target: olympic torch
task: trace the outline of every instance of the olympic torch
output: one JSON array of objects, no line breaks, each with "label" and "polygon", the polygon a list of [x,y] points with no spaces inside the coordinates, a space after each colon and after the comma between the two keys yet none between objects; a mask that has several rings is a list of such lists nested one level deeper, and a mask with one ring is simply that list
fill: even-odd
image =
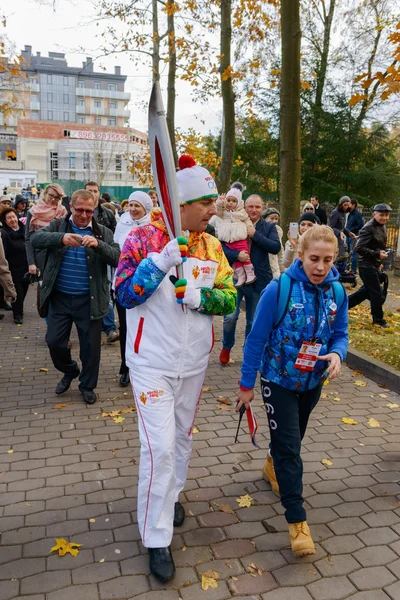
[{"label": "olympic torch", "polygon": [[[175,164],[172,149],[159,82],[154,82],[149,104],[149,111],[148,115],[149,123],[149,142],[152,168],[159,200],[169,236],[171,240],[182,235],[180,207],[177,184]],[[184,276],[182,263],[177,268],[178,279],[182,279]],[[188,311],[186,305],[182,305],[185,313]]]}]

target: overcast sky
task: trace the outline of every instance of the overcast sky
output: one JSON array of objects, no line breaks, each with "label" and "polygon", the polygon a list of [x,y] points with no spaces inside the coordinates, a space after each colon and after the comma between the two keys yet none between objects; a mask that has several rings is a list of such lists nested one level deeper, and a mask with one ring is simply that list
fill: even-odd
[{"label": "overcast sky", "polygon": [[[28,0],[16,0],[7,4],[7,35],[19,51],[26,45],[31,45],[33,53],[40,52],[45,56],[50,51],[65,52],[69,66],[81,66],[86,56],[95,56],[100,43],[96,36],[101,31],[93,18],[95,11],[91,2],[87,0],[54,0],[55,6],[54,11],[52,3],[45,0],[40,1]],[[115,65],[121,65],[123,74],[128,76],[125,88],[132,96],[130,104],[131,116],[130,126],[147,132],[147,112],[143,108],[143,102],[147,103],[150,95],[151,83],[149,77],[149,69],[145,67],[138,69],[124,54],[116,57],[102,58],[100,63],[113,73]],[[206,134],[210,131],[217,132],[221,122],[221,102],[213,99],[207,107],[193,102],[190,96],[191,87],[180,81],[177,87],[176,126],[184,130],[191,127]],[[161,82],[162,88],[166,92],[166,70]],[[83,53],[78,48],[84,48]]]}]

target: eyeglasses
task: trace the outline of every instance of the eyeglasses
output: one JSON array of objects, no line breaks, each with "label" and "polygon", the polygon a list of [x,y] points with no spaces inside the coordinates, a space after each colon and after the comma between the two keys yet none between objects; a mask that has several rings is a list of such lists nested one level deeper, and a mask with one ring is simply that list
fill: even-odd
[{"label": "eyeglasses", "polygon": [[314,212],[313,208],[309,207],[304,209],[305,212],[309,211],[310,212]]},{"label": "eyeglasses", "polygon": [[85,213],[89,216],[91,216],[95,213],[93,212],[95,211],[81,208],[76,208],[72,206],[72,207],[76,213],[80,214],[78,215],[82,215]]},{"label": "eyeglasses", "polygon": [[61,196],[59,195],[54,195],[48,192],[47,193],[47,197],[52,199],[57,200],[61,199]]}]

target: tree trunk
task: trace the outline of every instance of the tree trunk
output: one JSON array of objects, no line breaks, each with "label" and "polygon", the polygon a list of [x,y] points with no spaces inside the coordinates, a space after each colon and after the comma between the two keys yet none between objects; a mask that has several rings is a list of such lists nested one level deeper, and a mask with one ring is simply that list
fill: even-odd
[{"label": "tree trunk", "polygon": [[[176,167],[178,163],[178,159],[175,138],[175,112],[176,90],[175,86],[177,62],[176,57],[175,35],[174,24],[174,15],[172,11],[168,15],[168,53],[169,57],[168,74],[167,103],[167,114],[166,118]],[[174,0],[170,0],[170,4],[174,4]]]},{"label": "tree trunk", "polygon": [[290,221],[297,221],[299,217],[300,205],[301,170],[300,121],[300,44],[301,40],[300,17],[300,0],[281,0],[281,40],[282,58],[280,104],[280,191],[281,225],[286,236]]},{"label": "tree trunk", "polygon": [[313,110],[313,120],[311,134],[311,154],[310,169],[312,174],[315,174],[317,159],[317,152],[319,129],[322,107],[322,100],[326,77],[329,56],[331,28],[335,9],[336,0],[331,0],[328,13],[326,13],[324,2],[322,4],[324,27],[323,45],[320,55],[320,63],[317,72],[317,80],[315,100]]},{"label": "tree trunk", "polygon": [[221,58],[220,63],[221,91],[223,107],[223,147],[221,148],[222,160],[217,179],[217,185],[220,193],[227,192],[229,188],[234,158],[235,146],[235,101],[231,76],[229,70],[231,66],[231,39],[232,35],[231,20],[231,0],[221,0],[221,26],[220,49]]},{"label": "tree trunk", "polygon": [[152,0],[152,20],[153,42],[152,65],[152,79],[153,83],[160,80],[160,72],[159,68],[160,58],[160,46],[159,35],[158,12],[158,0]]}]

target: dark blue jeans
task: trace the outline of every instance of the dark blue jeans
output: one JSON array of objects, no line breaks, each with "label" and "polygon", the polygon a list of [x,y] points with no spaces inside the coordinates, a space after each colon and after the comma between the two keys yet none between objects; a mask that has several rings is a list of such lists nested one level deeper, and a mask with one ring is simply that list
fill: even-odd
[{"label": "dark blue jeans", "polygon": [[235,334],[237,322],[240,312],[240,305],[243,298],[245,299],[246,311],[246,321],[245,338],[250,333],[252,326],[255,312],[261,294],[255,290],[253,285],[237,287],[237,299],[235,312],[224,317],[223,330],[223,341],[222,339],[223,348],[230,350],[232,349],[235,343]]},{"label": "dark blue jeans", "polygon": [[288,523],[298,523],[306,520],[306,512],[303,506],[304,499],[302,495],[303,487],[302,479],[303,473],[303,466],[300,454],[301,450],[301,442],[304,436],[310,415],[320,397],[322,385],[303,392],[296,392],[282,387],[261,377],[261,389],[263,400],[267,413],[271,440],[270,447],[275,469],[276,476],[280,491],[281,502],[285,510],[285,517]]}]

